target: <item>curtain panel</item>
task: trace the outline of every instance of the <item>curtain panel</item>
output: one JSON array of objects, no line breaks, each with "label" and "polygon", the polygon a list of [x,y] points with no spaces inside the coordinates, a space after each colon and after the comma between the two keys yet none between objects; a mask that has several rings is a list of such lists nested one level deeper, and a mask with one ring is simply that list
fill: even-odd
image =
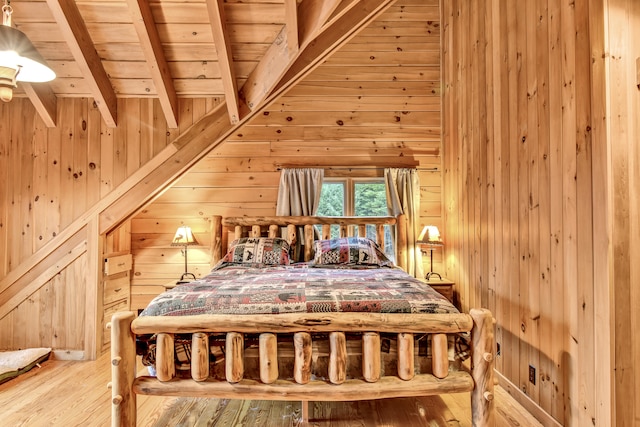
[{"label": "curtain panel", "polygon": [[403,213],[407,219],[406,238],[407,245],[406,252],[408,258],[406,264],[408,273],[417,277],[424,277],[424,273],[422,263],[422,254],[416,242],[420,231],[420,183],[417,169],[395,168],[386,168],[384,173],[388,207],[390,215],[396,216]]}]

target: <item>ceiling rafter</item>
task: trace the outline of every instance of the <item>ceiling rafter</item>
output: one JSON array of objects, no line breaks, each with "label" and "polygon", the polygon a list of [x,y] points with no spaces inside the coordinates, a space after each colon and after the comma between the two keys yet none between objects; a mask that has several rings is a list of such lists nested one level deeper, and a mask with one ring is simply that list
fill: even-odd
[{"label": "ceiling rafter", "polygon": [[116,127],[117,117],[117,102],[116,95],[100,58],[97,53],[84,21],[74,0],[46,0],[50,10],[59,27],[72,54],[80,69],[83,76],[91,90],[92,95],[105,123],[110,127]]},{"label": "ceiling rafter", "polygon": [[157,93],[168,127],[173,129],[178,128],[178,100],[171,73],[165,56],[164,51],[151,9],[147,0],[127,0],[128,5],[132,16],[134,26],[141,44],[142,50],[150,70],[152,79],[156,88]]},{"label": "ceiling rafter", "polygon": [[22,82],[21,84],[23,89],[34,106],[36,110],[45,124],[45,126],[51,128],[56,127],[57,109],[57,98],[49,84],[45,83],[30,83]]},{"label": "ceiling rafter", "polygon": [[308,38],[300,40],[300,49],[291,50],[286,25],[280,32],[252,73],[248,77],[240,93],[249,109],[253,110],[263,103],[275,85],[281,78],[298,56],[299,51],[312,41],[315,28],[320,29],[333,12],[340,4],[341,0],[314,0],[301,3],[298,7],[297,15],[304,18],[298,21],[304,21],[307,28]]},{"label": "ceiling rafter", "polygon": [[231,124],[236,124],[240,120],[238,91],[236,78],[233,65],[233,59],[230,40],[227,35],[226,24],[226,19],[224,9],[224,0],[206,0],[212,30],[224,92],[229,117]]},{"label": "ceiling rafter", "polygon": [[327,24],[323,26],[320,33],[313,39],[313,43],[307,43],[305,48],[300,54],[294,64],[288,67],[280,82],[274,88],[271,94],[280,94],[289,88],[288,82],[294,80],[302,73],[308,73],[309,62],[318,64],[332,54],[337,47],[341,46],[352,38],[365,26],[372,22],[365,17],[376,17],[385,10],[396,2],[396,0],[387,1],[379,0],[361,0],[357,3],[357,7],[352,7],[355,5],[352,1],[347,9],[340,10],[340,15],[332,17]]},{"label": "ceiling rafter", "polygon": [[[330,54],[343,45],[393,4],[397,0],[362,0],[363,8],[354,8],[325,28],[313,44],[313,48],[304,50],[290,66],[283,78],[268,88],[268,94],[256,110],[242,112],[239,123],[232,125],[228,122],[224,103],[214,110],[197,121],[152,160],[157,164],[145,173],[141,169],[139,175],[131,176],[116,190],[122,196],[102,207],[99,217],[99,233],[105,233],[113,229],[145,205],[151,202],[161,194],[193,165],[226,140],[226,138],[263,110],[291,87],[295,85],[323,62]],[[246,109],[247,105],[241,104],[242,108]]]},{"label": "ceiling rafter", "polygon": [[297,51],[299,47],[298,25],[297,8],[297,0],[285,0],[285,26],[287,31],[288,47],[291,53]]}]

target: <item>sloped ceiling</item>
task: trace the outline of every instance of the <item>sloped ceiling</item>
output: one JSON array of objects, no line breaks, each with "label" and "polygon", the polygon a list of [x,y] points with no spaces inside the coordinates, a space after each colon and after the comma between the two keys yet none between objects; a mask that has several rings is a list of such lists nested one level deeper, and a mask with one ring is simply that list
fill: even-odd
[{"label": "sloped ceiling", "polygon": [[[348,0],[35,0],[14,0],[9,3],[13,9],[13,25],[25,33],[56,73],[58,78],[47,84],[20,84],[14,96],[28,96],[47,126],[55,127],[56,97],[90,97],[94,99],[106,124],[112,127],[117,125],[117,99],[127,97],[153,97],[159,100],[169,127],[177,127],[178,118],[177,97],[225,97],[230,123],[235,124],[241,120],[244,108],[255,109],[262,103],[298,56],[316,37],[355,9],[373,9],[386,6],[394,1]],[[328,45],[322,47],[325,51],[333,48]]]}]

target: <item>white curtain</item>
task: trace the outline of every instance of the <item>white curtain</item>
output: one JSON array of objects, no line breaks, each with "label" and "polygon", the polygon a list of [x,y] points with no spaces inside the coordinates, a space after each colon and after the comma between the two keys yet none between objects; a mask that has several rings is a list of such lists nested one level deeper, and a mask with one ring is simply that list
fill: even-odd
[{"label": "white curtain", "polygon": [[406,248],[407,258],[407,273],[419,277],[424,277],[422,262],[422,255],[420,250],[415,243],[420,232],[419,228],[420,212],[420,185],[418,173],[416,169],[397,168],[386,168],[384,172],[387,195],[387,201],[390,214],[395,216],[404,213],[407,221],[406,233],[407,232],[406,240],[408,247]]},{"label": "white curtain", "polygon": [[[276,216],[311,216],[316,215],[319,204],[324,174],[324,169],[316,169],[304,168],[302,169],[283,169],[281,174],[276,209]],[[296,261],[302,261],[304,251],[302,247],[303,243],[303,238],[298,238],[294,248],[293,255]],[[297,236],[304,236],[303,227],[298,227]],[[287,231],[283,229],[283,234]]]}]

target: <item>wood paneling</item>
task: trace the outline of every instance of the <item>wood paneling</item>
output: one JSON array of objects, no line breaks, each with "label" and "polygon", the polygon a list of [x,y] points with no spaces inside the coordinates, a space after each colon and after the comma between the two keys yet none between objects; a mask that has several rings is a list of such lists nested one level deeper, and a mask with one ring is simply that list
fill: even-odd
[{"label": "wood paneling", "polygon": [[[95,336],[102,322],[102,298],[98,286],[98,265],[103,253],[127,253],[131,247],[129,223],[104,236],[104,244],[96,244],[97,230],[83,229],[69,241],[71,245],[64,251],[53,252],[58,258],[41,263],[37,269],[22,273],[21,286],[11,286],[10,277],[24,262],[36,256],[36,251],[48,244],[74,221],[79,219],[97,202],[142,166],[177,136],[179,131],[168,129],[160,112],[158,100],[136,99],[119,100],[120,126],[108,129],[91,99],[83,98],[58,99],[57,127],[47,129],[28,99],[15,98],[10,104],[0,104],[0,212],[0,330],[0,349],[23,348],[28,345],[48,346],[63,350],[93,351]],[[212,99],[180,100],[182,112],[180,127],[186,128],[216,105],[217,101]],[[38,290],[31,285],[45,274],[55,274],[53,279],[44,282]],[[20,297],[27,298],[13,310],[6,308]]]},{"label": "wood paneling", "polygon": [[[432,0],[424,2],[399,2],[377,20],[372,30],[365,30],[302,81],[212,152],[132,220],[134,271],[132,280],[133,308],[142,308],[156,294],[161,285],[177,279],[184,270],[184,259],[179,248],[170,246],[172,235],[180,224],[191,225],[200,245],[188,248],[189,271],[200,277],[210,270],[210,261],[207,246],[210,239],[208,221],[212,215],[274,215],[281,165],[305,167],[324,166],[421,167],[421,223],[441,225],[440,124],[439,19],[434,19],[433,11],[439,2]],[[434,253],[434,270],[442,271],[442,252]],[[430,267],[425,256],[425,271]],[[381,169],[373,175],[381,176]]]},{"label": "wood paneling", "polygon": [[[598,2],[550,0],[443,2],[443,181],[447,276],[456,282],[462,307],[489,306],[497,319],[496,341],[501,347],[496,366],[508,389],[537,413],[568,425],[636,425],[639,421],[638,341],[633,333],[639,322],[632,307],[640,303],[638,291],[631,285],[638,276],[638,235],[637,164],[639,152],[637,145],[640,91],[635,87],[635,60],[640,54],[637,42],[640,7],[633,1]],[[529,366],[535,367],[535,384],[529,381]]]}]

